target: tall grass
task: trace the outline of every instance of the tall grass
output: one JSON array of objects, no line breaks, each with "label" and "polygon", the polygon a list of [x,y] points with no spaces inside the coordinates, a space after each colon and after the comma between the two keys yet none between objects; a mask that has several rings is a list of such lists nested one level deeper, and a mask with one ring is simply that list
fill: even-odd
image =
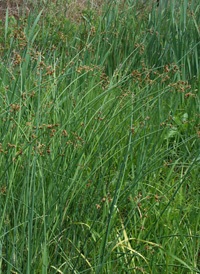
[{"label": "tall grass", "polygon": [[66,10],[52,2],[43,9],[37,7],[17,21],[7,14],[1,40],[0,87],[0,113],[1,117],[0,152],[1,211],[0,230],[0,273],[187,273],[200,273],[199,248],[199,163],[200,159],[199,140],[200,136],[199,119],[200,44],[199,40],[200,6],[196,1],[163,1],[158,8],[154,1],[147,1],[145,5],[138,1],[108,1],[97,14],[91,7],[83,11],[80,25],[76,24],[65,17]]}]

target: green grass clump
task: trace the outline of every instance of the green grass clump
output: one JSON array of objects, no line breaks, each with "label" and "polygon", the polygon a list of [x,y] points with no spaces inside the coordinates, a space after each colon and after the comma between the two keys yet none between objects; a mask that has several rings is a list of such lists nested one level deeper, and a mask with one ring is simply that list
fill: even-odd
[{"label": "green grass clump", "polygon": [[199,248],[200,237],[199,232],[199,197],[200,125],[199,98],[200,76],[199,72],[200,56],[199,28],[200,22],[200,5],[195,1],[173,1],[169,2],[162,0],[158,8],[155,1],[146,1],[146,6],[139,1],[111,1],[100,8],[101,12],[91,8],[83,10],[81,21],[76,24],[61,13],[54,15],[57,5],[52,4],[42,9],[36,8],[18,20],[6,16],[0,39],[0,116],[1,120],[0,135],[0,180],[1,184],[0,229],[0,273],[200,273]]}]

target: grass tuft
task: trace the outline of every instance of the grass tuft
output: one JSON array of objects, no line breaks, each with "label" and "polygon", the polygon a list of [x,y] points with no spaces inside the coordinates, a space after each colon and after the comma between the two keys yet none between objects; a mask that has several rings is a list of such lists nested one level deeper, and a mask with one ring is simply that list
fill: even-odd
[{"label": "grass tuft", "polygon": [[19,4],[19,14],[12,16],[9,9],[0,25],[0,120],[0,187],[1,191],[0,222],[0,273],[171,273],[199,273],[200,220],[199,205],[200,119],[199,99],[200,76],[199,72],[200,56],[199,38],[200,8],[198,1],[183,0],[179,1],[157,1],[78,1],[28,1],[25,6]]}]

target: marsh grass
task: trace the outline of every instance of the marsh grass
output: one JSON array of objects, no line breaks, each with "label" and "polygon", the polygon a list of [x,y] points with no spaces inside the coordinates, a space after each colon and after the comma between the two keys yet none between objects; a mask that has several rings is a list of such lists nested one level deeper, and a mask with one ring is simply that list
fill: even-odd
[{"label": "marsh grass", "polygon": [[1,117],[0,152],[1,211],[0,228],[0,273],[199,273],[199,188],[200,134],[199,117],[199,64],[200,44],[199,39],[200,7],[197,1],[171,1],[162,1],[157,9],[155,1],[148,1],[145,6],[138,1],[111,1],[103,6],[98,14],[91,5],[85,9],[78,24],[66,17],[65,12],[55,13],[55,3],[50,3],[48,13],[44,16],[44,10],[37,6],[18,20],[7,15],[2,30],[1,40],[0,87],[0,113]]}]

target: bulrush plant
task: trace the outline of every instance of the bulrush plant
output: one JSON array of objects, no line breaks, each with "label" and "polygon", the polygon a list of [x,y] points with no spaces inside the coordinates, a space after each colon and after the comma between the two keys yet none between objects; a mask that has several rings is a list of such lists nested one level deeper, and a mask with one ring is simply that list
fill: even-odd
[{"label": "bulrush plant", "polygon": [[200,158],[199,69],[200,47],[199,42],[200,8],[198,1],[174,1],[170,5],[165,1],[148,1],[144,5],[139,1],[108,1],[96,8],[90,2],[83,10],[77,23],[71,18],[65,18],[65,3],[46,2],[43,10],[39,1],[28,14],[14,20],[9,19],[8,12],[4,21],[5,30],[1,34],[0,53],[1,57],[0,68],[0,187],[1,191],[0,222],[0,273],[181,273],[199,273],[200,230],[199,223],[199,162]]}]

